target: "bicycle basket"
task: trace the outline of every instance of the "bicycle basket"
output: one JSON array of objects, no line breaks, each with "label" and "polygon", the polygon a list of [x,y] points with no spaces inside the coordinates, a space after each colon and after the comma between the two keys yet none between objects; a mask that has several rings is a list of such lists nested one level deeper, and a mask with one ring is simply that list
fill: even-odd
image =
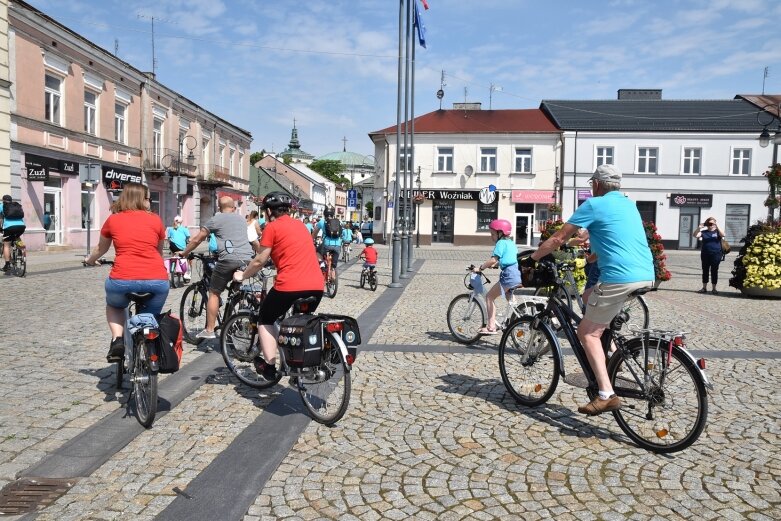
[{"label": "bicycle basket", "polygon": [[555,266],[550,263],[544,262],[545,263],[540,263],[534,268],[521,267],[521,273],[522,283],[524,287],[531,288],[546,287],[555,285],[556,279],[556,273]]}]

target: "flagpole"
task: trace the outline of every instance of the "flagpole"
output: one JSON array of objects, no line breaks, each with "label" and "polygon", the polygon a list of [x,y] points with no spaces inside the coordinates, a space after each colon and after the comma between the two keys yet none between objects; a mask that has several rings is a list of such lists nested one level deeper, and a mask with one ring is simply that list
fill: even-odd
[{"label": "flagpole", "polygon": [[393,201],[394,205],[393,212],[392,248],[391,252],[392,260],[392,280],[388,287],[397,288],[401,286],[399,280],[400,272],[401,254],[400,237],[398,228],[399,220],[399,185],[400,163],[400,153],[399,146],[401,139],[401,111],[402,81],[403,37],[405,0],[399,0],[398,70],[397,81],[397,122],[395,150],[396,150],[396,173],[393,192]]},{"label": "flagpole", "polygon": [[[411,65],[410,88],[410,117],[409,121],[410,129],[411,169],[409,173],[409,178],[408,205],[404,207],[408,213],[408,217],[406,220],[410,229],[407,238],[407,272],[412,272],[413,257],[412,238],[412,230],[411,226],[412,220],[412,174],[416,169],[415,160],[414,137],[414,124],[415,68],[416,45],[414,28],[411,35]],[[414,6],[414,10],[412,24],[418,24],[418,12],[417,0],[411,0]],[[415,226],[420,226],[417,222]]]}]

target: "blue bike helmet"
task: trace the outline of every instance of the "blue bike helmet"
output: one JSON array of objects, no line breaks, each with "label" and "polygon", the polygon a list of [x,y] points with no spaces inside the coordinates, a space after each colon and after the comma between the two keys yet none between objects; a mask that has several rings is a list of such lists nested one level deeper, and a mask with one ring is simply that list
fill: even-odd
[{"label": "blue bike helmet", "polygon": [[364,240],[364,244],[369,245],[373,245],[375,241],[371,238],[367,238]]}]

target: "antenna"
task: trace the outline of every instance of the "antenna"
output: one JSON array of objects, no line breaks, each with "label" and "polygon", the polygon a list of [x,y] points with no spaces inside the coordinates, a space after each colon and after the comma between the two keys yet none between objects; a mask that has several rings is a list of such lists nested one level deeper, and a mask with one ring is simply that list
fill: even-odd
[{"label": "antenna", "polygon": [[[157,64],[155,52],[154,22],[156,18],[153,16],[141,14],[138,14],[137,17],[143,19],[147,19],[151,20],[151,33],[152,55],[152,71],[153,75],[156,75],[156,68]],[[157,17],[158,22],[171,23],[177,23],[174,21],[158,18]]]},{"label": "antenna", "polygon": [[489,87],[489,110],[493,109],[492,108],[492,93],[495,91],[501,92],[504,89],[500,86],[498,86],[493,83],[491,83]]},{"label": "antenna", "polygon": [[118,56],[119,46],[119,40],[115,38],[114,43],[114,55],[117,56]]},{"label": "antenna", "polygon": [[464,102],[466,105],[467,101],[468,91],[468,87],[465,86],[464,89]]},{"label": "antenna", "polygon": [[437,92],[436,95],[439,100],[439,108],[441,111],[442,107],[442,100],[444,96],[444,86],[446,86],[447,85],[445,81],[445,72],[443,69],[441,72],[441,81],[440,88]]},{"label": "antenna", "polygon": [[769,68],[767,65],[764,69],[763,79],[762,86],[762,95],[766,94],[765,93],[765,87],[766,79],[768,78],[769,74]]}]

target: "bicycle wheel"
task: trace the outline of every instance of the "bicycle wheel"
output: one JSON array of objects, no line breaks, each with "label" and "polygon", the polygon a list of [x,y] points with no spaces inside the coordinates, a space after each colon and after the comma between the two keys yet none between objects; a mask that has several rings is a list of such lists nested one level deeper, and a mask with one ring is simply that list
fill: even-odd
[{"label": "bicycle wheel", "polygon": [[366,283],[367,275],[365,271],[362,271],[360,277],[360,283],[359,283],[361,288],[364,288]]},{"label": "bicycle wheel", "polygon": [[334,272],[334,276],[333,280],[326,281],[325,287],[325,291],[326,295],[330,298],[334,298],[336,295],[338,287],[338,276],[335,269]]},{"label": "bicycle wheel", "polygon": [[649,328],[650,320],[649,310],[647,304],[642,296],[635,296],[627,300],[621,310],[626,314],[627,319],[625,323],[633,329],[645,329]]},{"label": "bicycle wheel", "polygon": [[229,370],[243,383],[258,390],[274,386],[281,379],[281,373],[277,371],[277,377],[273,380],[267,380],[255,369],[254,360],[261,354],[258,345],[258,323],[249,310],[238,311],[230,318],[225,323],[220,336],[221,351],[225,363]]},{"label": "bicycle wheel", "polygon": [[376,291],[377,287],[377,276],[376,272],[371,272],[369,275],[369,282],[370,288],[372,291]]},{"label": "bicycle wheel", "polygon": [[22,249],[16,246],[14,246],[12,250],[12,267],[14,275],[18,277],[24,277],[26,273],[26,252]]},{"label": "bicycle wheel", "polygon": [[524,316],[513,321],[506,329],[502,337],[499,348],[499,367],[502,380],[506,388],[516,401],[526,406],[533,407],[544,403],[553,395],[558,383],[560,362],[554,339],[547,329],[533,327],[534,317]]},{"label": "bicycle wheel", "polygon": [[195,336],[206,327],[206,313],[207,295],[206,291],[197,283],[191,285],[187,288],[182,296],[180,303],[180,315],[183,326],[183,335],[185,340],[189,343],[198,345],[199,339]]},{"label": "bicycle wheel", "polygon": [[298,388],[302,401],[314,420],[321,424],[332,425],[342,418],[348,407],[351,388],[351,375],[347,364],[336,342],[326,338],[324,344],[323,360],[319,366],[303,372],[298,378]]},{"label": "bicycle wheel", "polygon": [[564,304],[572,310],[572,299],[568,291],[567,291],[562,287],[558,287],[550,286],[548,287],[540,287],[535,290],[534,295],[537,296],[549,297],[555,294],[562,302]]},{"label": "bicycle wheel", "polygon": [[[645,343],[642,336],[627,341],[626,347],[630,357],[624,358],[624,351],[619,350],[611,359],[608,368],[608,373],[615,392],[622,400],[622,407],[612,413],[624,433],[642,448],[659,453],[671,453],[685,449],[697,440],[706,425],[708,408],[707,395],[703,379],[691,359],[677,346],[673,346],[668,362],[669,342],[652,338]],[[648,352],[647,372],[643,370],[646,348]]]},{"label": "bicycle wheel", "polygon": [[451,302],[447,311],[447,321],[448,327],[451,333],[459,343],[470,344],[476,341],[480,337],[478,330],[486,324],[486,318],[485,311],[476,298],[467,293],[456,296]]},{"label": "bicycle wheel", "polygon": [[137,419],[142,426],[149,428],[152,424],[155,418],[157,410],[157,373],[151,370],[149,360],[149,347],[146,342],[141,338],[134,340],[135,348],[133,379],[133,389],[135,405],[135,411]]}]

